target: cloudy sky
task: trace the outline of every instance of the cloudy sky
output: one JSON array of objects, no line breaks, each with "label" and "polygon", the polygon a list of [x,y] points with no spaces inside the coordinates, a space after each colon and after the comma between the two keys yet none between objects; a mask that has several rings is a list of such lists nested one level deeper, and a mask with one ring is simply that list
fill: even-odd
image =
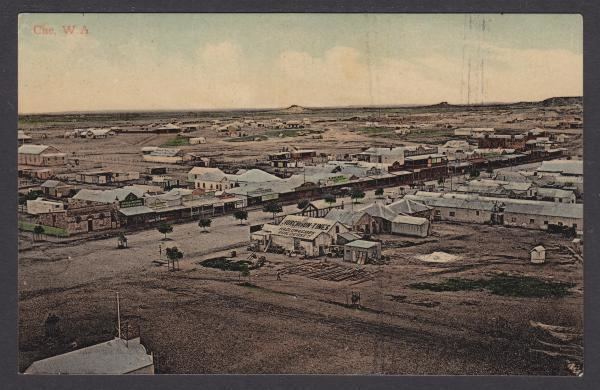
[{"label": "cloudy sky", "polygon": [[[292,105],[321,106],[426,104],[442,102],[461,103],[502,102],[543,99],[548,97],[583,95],[582,18],[578,15],[524,15],[310,14],[21,14],[19,21],[19,113],[77,111],[248,108],[272,108]],[[71,34],[65,33],[63,26],[77,26]]]}]

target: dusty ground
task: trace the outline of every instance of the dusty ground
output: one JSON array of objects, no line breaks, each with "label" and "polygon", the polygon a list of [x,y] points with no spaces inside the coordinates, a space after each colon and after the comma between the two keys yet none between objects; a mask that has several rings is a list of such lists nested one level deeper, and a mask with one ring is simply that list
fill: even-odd
[{"label": "dusty ground", "polygon": [[[288,267],[307,261],[267,253],[267,265],[251,273],[249,284],[241,284],[238,273],[201,267],[198,261],[227,253],[236,246],[239,258],[245,258],[249,227],[240,225],[231,217],[215,219],[208,234],[194,224],[176,225],[170,241],[161,241],[162,235],[154,230],[129,234],[129,249],[117,250],[115,239],[59,244],[23,245],[19,260],[19,364],[22,371],[33,361],[114,337],[116,322],[115,291],[120,292],[123,320],[130,322],[130,335],[138,333],[157,359],[159,373],[296,373],[499,374],[568,375],[564,355],[553,357],[537,352],[541,335],[529,325],[530,320],[569,328],[574,333],[582,332],[583,302],[582,268],[563,247],[569,241],[542,232],[475,225],[434,224],[434,235],[423,240],[381,236],[389,263],[380,266],[370,265],[361,267],[374,278],[362,281],[329,281],[285,272]],[[19,127],[34,137],[34,142],[55,146],[81,161],[79,166],[62,171],[70,174],[95,167],[143,171],[149,164],[141,161],[140,147],[162,145],[176,135],[122,134],[104,140],[64,139],[65,130],[98,126],[127,126],[181,120],[205,124],[196,134],[207,138],[207,144],[182,147],[225,161],[250,162],[286,145],[317,149],[321,153],[352,153],[369,146],[409,144],[415,142],[444,143],[449,134],[434,125],[489,127],[519,131],[545,126],[553,111],[564,113],[573,108],[513,107],[501,109],[426,109],[314,111],[291,116],[284,113],[172,114],[168,113],[57,117],[23,119]],[[413,283],[442,281],[449,277],[486,278],[501,272],[575,283],[570,295],[563,298],[531,298],[498,296],[485,291],[436,292],[409,287]],[[264,141],[231,142],[207,128],[211,119],[229,120],[235,116],[253,116],[257,121],[281,116],[282,120],[311,118],[314,129],[323,130],[323,140],[309,137],[270,137]],[[367,120],[395,123],[427,123],[429,127],[407,137],[362,131]],[[185,252],[180,271],[172,272],[152,262],[159,259],[158,246],[174,243]],[[43,324],[49,312],[60,316],[61,336],[45,338]],[[529,250],[540,243],[548,248],[548,263],[536,266],[528,263]],[[415,257],[438,251],[460,256],[454,263],[428,263]],[[582,130],[568,130],[575,138],[567,145],[574,155],[582,153]],[[353,291],[361,293],[361,308],[346,307],[347,298]],[[263,212],[251,212],[250,223],[270,220]],[[190,167],[173,165],[173,172],[184,175]],[[358,267],[329,258],[341,267]],[[257,136],[272,130],[256,130]]]},{"label": "dusty ground", "polygon": [[[158,357],[159,371],[165,373],[311,373],[500,374],[566,375],[565,360],[532,352],[537,338],[529,325],[530,320],[582,330],[582,267],[561,247],[566,241],[546,233],[473,225],[434,224],[434,236],[424,239],[408,239],[383,235],[385,251],[390,257],[389,264],[364,266],[365,270],[376,276],[371,280],[334,282],[283,273],[287,267],[303,262],[315,263],[323,260],[303,260],[266,253],[268,264],[250,274],[250,285],[241,285],[239,273],[199,266],[198,261],[224,253],[217,250],[225,244],[241,243],[237,258],[246,258],[244,243],[248,226],[240,226],[231,218],[217,220],[210,233],[200,233],[197,225],[178,225],[171,237],[186,254],[179,271],[172,272],[151,262],[157,258],[161,235],[153,230],[129,236],[129,249],[117,250],[114,240],[95,241],[82,245],[23,252],[20,261],[20,366],[23,370],[34,360],[72,349],[72,341],[79,347],[110,338],[115,328],[115,290],[120,292],[123,317],[131,323],[131,334],[136,334],[138,325],[144,342]],[[521,298],[503,297],[480,291],[436,292],[411,288],[410,284],[423,281],[432,282],[455,276],[477,278],[499,272],[538,276],[577,284],[566,298]],[[59,315],[62,336],[53,341],[43,336],[43,322],[50,311]],[[540,266],[528,264],[528,250],[538,242],[548,246],[548,262]],[[460,256],[460,260],[449,263],[425,263],[414,256],[440,251]],[[361,292],[361,310],[345,306],[351,291]],[[329,258],[343,267],[358,267]],[[268,218],[264,213],[257,213],[252,219]],[[277,280],[277,272],[283,272],[282,280]]]},{"label": "dusty ground", "polygon": [[[407,108],[376,110],[362,109],[322,110],[308,110],[302,113],[272,112],[170,113],[149,113],[134,115],[129,119],[109,114],[66,117],[56,116],[20,119],[19,126],[34,138],[34,143],[42,143],[54,146],[68,154],[70,158],[79,160],[80,165],[64,170],[57,169],[57,173],[73,173],[94,168],[118,169],[144,171],[148,166],[159,165],[142,161],[141,150],[142,146],[160,146],[175,138],[176,134],[152,134],[124,133],[104,139],[64,139],[64,132],[76,128],[119,126],[124,128],[180,121],[187,123],[200,123],[201,129],[192,133],[206,138],[207,144],[180,146],[187,152],[194,152],[228,163],[248,164],[264,158],[266,153],[279,151],[283,147],[311,148],[325,154],[340,154],[355,153],[369,146],[408,145],[418,143],[442,144],[453,138],[452,131],[439,126],[495,127],[500,132],[520,132],[537,127],[548,128],[552,132],[567,133],[574,137],[566,145],[574,155],[582,155],[582,129],[552,129],[553,124],[565,113],[578,109],[571,106],[543,107],[527,106],[520,107],[467,109],[456,107],[450,109],[424,108],[415,109]],[[301,136],[278,137],[287,130],[258,128],[247,130],[248,134],[263,139],[259,141],[230,142],[236,139],[218,135],[216,131],[211,129],[211,120],[217,118],[225,123],[246,118],[267,122],[275,118],[285,120],[309,118],[312,122],[311,128],[301,130],[321,132],[322,139],[315,139],[312,134]],[[395,134],[392,128],[370,132],[366,125],[366,121],[376,121],[382,124],[426,125],[422,128],[412,129],[410,134],[403,136]],[[182,174],[188,171],[189,167],[171,166],[173,172]],[[516,118],[520,118],[519,123],[510,122]]]}]

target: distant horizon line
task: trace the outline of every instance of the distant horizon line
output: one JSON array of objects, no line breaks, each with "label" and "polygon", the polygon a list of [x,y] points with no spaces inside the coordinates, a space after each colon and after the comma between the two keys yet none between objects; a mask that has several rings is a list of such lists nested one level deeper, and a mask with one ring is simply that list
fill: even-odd
[{"label": "distant horizon line", "polygon": [[213,112],[268,111],[282,111],[294,107],[317,110],[336,109],[354,109],[358,108],[373,109],[382,108],[387,109],[417,107],[430,107],[445,104],[449,106],[462,107],[480,107],[496,105],[507,105],[523,103],[537,103],[552,99],[562,99],[583,98],[583,95],[575,96],[553,96],[538,100],[498,101],[494,102],[474,103],[450,103],[447,101],[442,101],[435,103],[388,104],[386,105],[361,105],[329,106],[305,106],[297,104],[293,104],[283,107],[266,107],[262,108],[258,107],[217,108],[209,109],[196,108],[182,109],[171,108],[150,110],[146,109],[114,109],[92,110],[64,111],[30,112],[18,112],[17,116],[54,115],[70,115],[124,113],[167,113],[171,112],[175,113],[180,112]]}]

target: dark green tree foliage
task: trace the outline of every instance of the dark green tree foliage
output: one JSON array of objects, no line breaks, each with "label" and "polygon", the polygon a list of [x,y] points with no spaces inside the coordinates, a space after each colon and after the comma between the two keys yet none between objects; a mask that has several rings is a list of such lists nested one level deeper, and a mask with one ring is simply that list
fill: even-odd
[{"label": "dark green tree foliage", "polygon": [[165,222],[162,222],[157,228],[157,230],[161,233],[165,235],[165,239],[167,238],[167,234],[172,232],[173,231],[173,227],[169,224]]},{"label": "dark green tree foliage", "polygon": [[244,210],[237,210],[239,211],[235,211],[234,215],[235,219],[239,220],[241,225],[243,221],[248,219],[248,212]]}]

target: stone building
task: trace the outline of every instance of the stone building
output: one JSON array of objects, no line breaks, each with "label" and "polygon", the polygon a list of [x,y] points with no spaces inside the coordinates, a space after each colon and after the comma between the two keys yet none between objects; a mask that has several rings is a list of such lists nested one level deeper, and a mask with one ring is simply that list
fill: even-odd
[{"label": "stone building", "polygon": [[116,212],[116,205],[70,198],[66,208],[61,212],[56,212],[39,214],[38,219],[38,223],[46,226],[50,226],[63,229],[70,235],[95,231],[100,231],[118,228],[119,224]]}]

